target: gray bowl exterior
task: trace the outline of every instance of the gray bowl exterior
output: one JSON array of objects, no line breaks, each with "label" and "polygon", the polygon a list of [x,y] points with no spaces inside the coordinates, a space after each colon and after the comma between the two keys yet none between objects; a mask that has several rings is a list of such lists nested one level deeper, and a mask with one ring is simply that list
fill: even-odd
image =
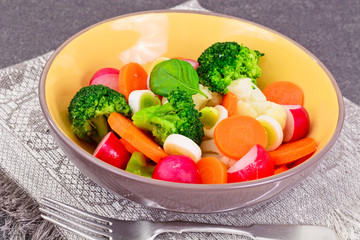
[{"label": "gray bowl exterior", "polygon": [[128,176],[129,174],[124,171],[111,166],[102,166],[107,164],[98,164],[99,160],[89,161],[89,158],[95,158],[86,152],[74,151],[73,146],[65,144],[52,128],[53,136],[69,158],[82,172],[96,183],[117,195],[149,207],[179,212],[192,213],[210,213],[226,211],[250,206],[270,199],[291,188],[297,184],[316,168],[319,162],[312,164],[307,168],[285,177],[274,180],[262,181],[260,184],[253,180],[250,185],[238,184],[234,184],[218,185],[218,187],[201,185],[169,183],[152,179],[142,179],[139,181],[138,177]]},{"label": "gray bowl exterior", "polygon": [[[46,101],[45,94],[45,84],[48,71],[53,61],[60,51],[72,40],[83,32],[79,32],[59,47],[49,59],[44,69],[40,80],[39,89],[40,104],[44,115],[52,134],[59,145],[64,151],[68,157],[82,172],[96,183],[102,186],[117,195],[149,207],[178,212],[191,213],[210,213],[227,211],[242,208],[248,207],[273,198],[283,192],[289,190],[312,172],[318,165],[335,142],[339,135],[344,121],[344,103],[341,93],[335,80],[331,74],[327,69],[318,59],[302,46],[283,35],[282,36],[297,45],[311,56],[321,67],[327,74],[332,82],[337,95],[339,108],[339,115],[337,127],[334,134],[328,143],[320,151],[307,161],[294,168],[282,173],[269,177],[257,180],[246,182],[216,185],[196,184],[184,184],[162,181],[138,176],[116,168],[99,160],[78,146],[67,137],[62,132],[56,125],[50,114]],[[190,11],[178,11],[155,11],[158,12],[188,12],[202,14],[202,12]],[[247,22],[247,20],[237,18],[218,14],[214,15],[236,19]],[[266,28],[270,31],[276,31]]]}]

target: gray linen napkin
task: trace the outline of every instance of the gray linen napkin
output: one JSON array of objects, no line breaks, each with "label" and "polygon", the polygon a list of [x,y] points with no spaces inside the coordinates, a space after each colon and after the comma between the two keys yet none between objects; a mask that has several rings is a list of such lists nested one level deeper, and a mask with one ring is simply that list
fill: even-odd
[{"label": "gray linen napkin", "polygon": [[[360,167],[360,154],[359,150],[360,134],[360,107],[345,98],[346,115],[343,130],[338,140],[317,169],[297,186],[291,190],[270,201],[249,208],[232,211],[227,213],[207,214],[183,214],[151,209],[116,196],[94,183],[77,169],[65,155],[51,136],[45,121],[42,115],[38,101],[38,84],[42,69],[51,52],[31,60],[0,70],[0,168],[4,171],[21,186],[36,200],[46,196],[59,200],[100,215],[129,220],[147,219],[157,221],[167,221],[178,220],[217,223],[240,226],[255,223],[311,224],[328,226],[336,230],[341,239],[360,239],[360,175],[358,171]],[[159,239],[239,239],[246,239],[227,235],[190,233],[188,234],[166,234],[159,236]],[[190,1],[177,8],[188,9],[201,9],[196,1]],[[61,233],[70,240],[77,238],[64,230],[60,229]]]}]

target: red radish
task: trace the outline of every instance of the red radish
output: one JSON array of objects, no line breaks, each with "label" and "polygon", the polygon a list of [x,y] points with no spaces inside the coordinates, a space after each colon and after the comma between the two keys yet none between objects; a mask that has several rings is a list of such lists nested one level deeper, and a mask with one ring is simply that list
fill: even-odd
[{"label": "red radish", "polygon": [[286,120],[286,124],[285,124],[283,140],[285,142],[289,142],[298,140],[304,137],[307,133],[309,129],[310,122],[309,115],[305,108],[303,106],[299,105],[282,105],[287,115]]},{"label": "red radish", "polygon": [[167,181],[183,183],[195,183],[199,184],[202,183],[200,173],[196,164],[192,159],[186,156],[180,155],[171,155],[166,157],[159,161],[155,168],[153,173],[152,178]]},{"label": "red radish", "polygon": [[116,137],[114,133],[110,132],[106,134],[98,145],[93,154],[93,156],[94,156],[107,163],[116,167],[123,169],[125,169],[128,161],[129,161],[131,155],[130,154],[126,149],[123,143]]},{"label": "red radish", "polygon": [[270,158],[270,157],[266,150],[261,145],[257,144],[251,148],[249,152],[247,153],[231,167],[227,170],[228,176],[228,183],[236,182],[240,182],[254,180],[270,176],[274,174],[274,165]]},{"label": "red radish", "polygon": [[113,89],[117,91],[119,91],[119,85],[118,81],[119,75],[119,71],[118,69],[110,68],[103,68],[99,70],[92,76],[89,86],[90,85],[94,85],[101,84],[108,87]]}]

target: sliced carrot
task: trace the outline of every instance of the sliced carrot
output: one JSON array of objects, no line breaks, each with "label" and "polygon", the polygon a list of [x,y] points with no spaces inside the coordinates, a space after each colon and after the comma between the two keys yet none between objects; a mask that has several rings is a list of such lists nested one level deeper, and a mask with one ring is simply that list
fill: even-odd
[{"label": "sliced carrot", "polygon": [[287,164],[287,166],[289,169],[297,166],[309,159],[314,153],[314,152],[311,153],[289,164]]},{"label": "sliced carrot", "polygon": [[119,76],[119,91],[128,99],[129,94],[133,91],[136,90],[142,90],[147,89],[147,73],[142,66],[137,63],[132,62],[125,65],[120,69]]},{"label": "sliced carrot", "polygon": [[278,174],[282,172],[284,172],[289,169],[288,168],[286,165],[282,165],[280,166],[276,168],[275,167],[274,174]]},{"label": "sliced carrot", "polygon": [[304,94],[301,88],[297,85],[291,82],[287,81],[278,81],[276,82],[270,83],[263,91],[263,93],[266,97],[268,101],[274,102],[278,104],[289,105],[303,105]]},{"label": "sliced carrot", "polygon": [[273,151],[270,151],[269,154],[271,158],[275,165],[279,165],[288,164],[308,155],[309,154],[313,153],[317,148],[317,144],[315,140],[312,138],[308,137],[296,141],[284,144],[283,144]]},{"label": "sliced carrot", "polygon": [[236,95],[230,92],[223,97],[222,103],[221,105],[226,108],[228,112],[228,116],[230,117],[231,116],[236,115],[237,111],[237,104],[238,100]]},{"label": "sliced carrot", "polygon": [[140,152],[126,140],[123,138],[118,139],[122,142],[128,152],[132,153],[131,154],[135,152],[135,151]]},{"label": "sliced carrot", "polygon": [[167,156],[163,149],[148,136],[133,124],[131,120],[118,113],[114,112],[115,113],[111,113],[108,119],[109,126],[120,136],[130,143],[134,147],[152,160],[157,163],[163,158]]},{"label": "sliced carrot", "polygon": [[219,150],[226,156],[233,159],[239,159],[245,155],[254,145],[259,144],[264,147],[266,146],[267,142],[267,136],[265,128],[255,119],[251,117],[243,115],[237,115],[230,117],[226,118],[219,123],[216,127],[214,133],[214,137],[215,143]]},{"label": "sliced carrot", "polygon": [[197,162],[197,165],[202,179],[202,183],[207,184],[222,184],[227,183],[227,169],[225,165],[220,161],[214,157],[204,157]]}]

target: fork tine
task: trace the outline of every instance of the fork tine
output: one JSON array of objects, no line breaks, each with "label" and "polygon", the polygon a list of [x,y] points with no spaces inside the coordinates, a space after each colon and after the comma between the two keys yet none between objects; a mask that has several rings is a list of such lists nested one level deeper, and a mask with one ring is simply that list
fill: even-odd
[{"label": "fork tine", "polygon": [[52,223],[62,227],[81,236],[91,240],[103,240],[106,238],[100,238],[86,233],[68,225],[58,221],[59,220],[54,219],[51,217],[44,215],[41,214],[41,217],[46,220]]},{"label": "fork tine", "polygon": [[109,218],[99,216],[85,211],[69,205],[57,201],[46,197],[43,197],[41,203],[44,205],[54,208],[54,206],[46,203],[47,202],[53,203],[64,208],[72,211],[76,213],[80,214],[89,218],[92,218],[98,221],[102,221],[109,225],[111,225],[112,224]]},{"label": "fork tine", "polygon": [[[85,223],[94,227],[96,227],[104,229],[104,230],[109,232],[112,230],[109,228],[110,224],[105,224],[88,219],[82,218],[74,214],[67,211],[68,210],[61,209],[46,202],[42,202],[42,206],[43,205],[50,209],[58,212],[62,214],[77,220],[81,222]],[[41,208],[39,208],[40,210],[45,212],[46,210],[47,209]],[[52,214],[52,212],[51,212],[47,212],[45,213]]]},{"label": "fork tine", "polygon": [[[63,222],[58,221],[59,223],[66,224],[69,226],[69,224],[87,231],[109,238],[111,237],[108,233],[92,227],[79,223],[76,222],[66,218],[56,213],[43,208],[39,208],[39,209],[41,212],[53,217],[53,219],[57,219],[62,221]],[[81,221],[83,220],[81,219],[80,219]]]}]

